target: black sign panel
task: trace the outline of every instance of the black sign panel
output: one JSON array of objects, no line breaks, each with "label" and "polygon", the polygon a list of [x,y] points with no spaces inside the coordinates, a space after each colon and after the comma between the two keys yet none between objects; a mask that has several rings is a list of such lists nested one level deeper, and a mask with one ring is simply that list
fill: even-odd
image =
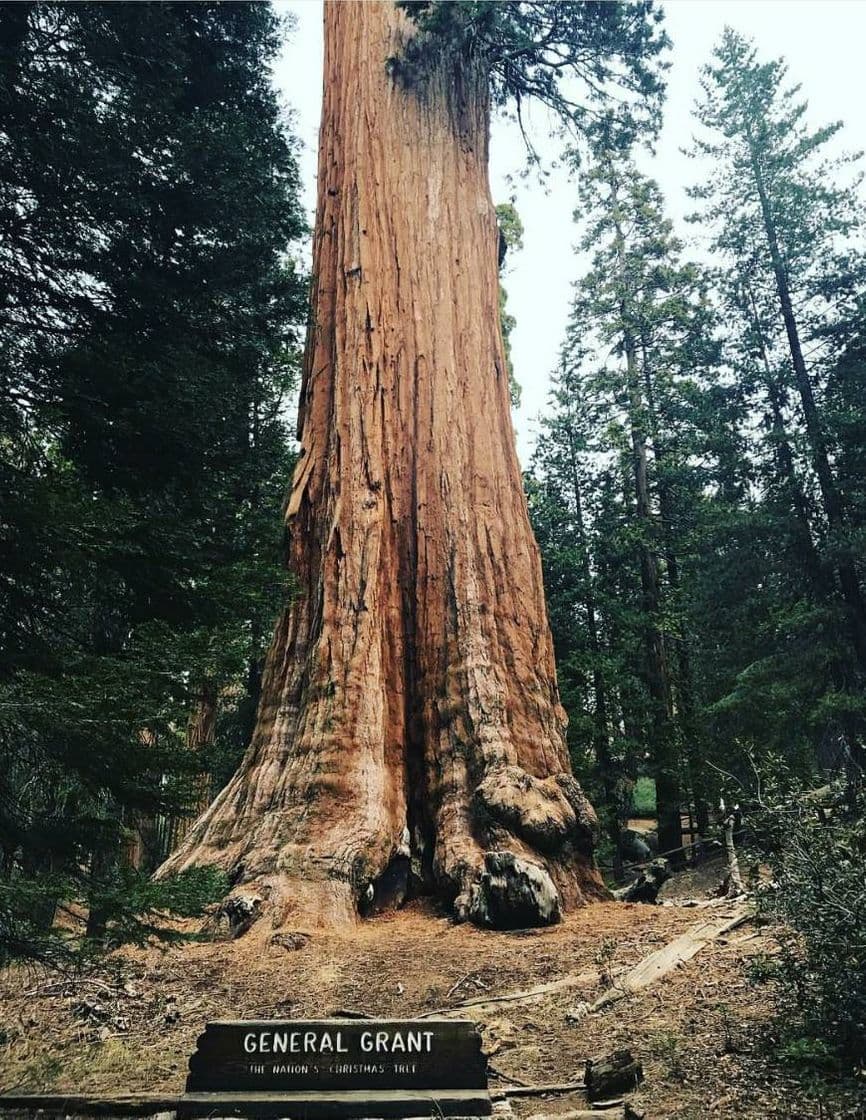
[{"label": "black sign panel", "polygon": [[362,1090],[374,1097],[377,1090],[487,1090],[487,1067],[478,1032],[472,1022],[434,1019],[416,1020],[220,1021],[208,1024],[189,1063],[187,1094],[223,1092],[308,1094]]}]

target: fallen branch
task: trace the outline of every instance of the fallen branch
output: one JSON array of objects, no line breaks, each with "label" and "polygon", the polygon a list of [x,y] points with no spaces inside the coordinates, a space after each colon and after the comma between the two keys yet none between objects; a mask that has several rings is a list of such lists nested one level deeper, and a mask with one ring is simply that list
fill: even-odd
[{"label": "fallen branch", "polygon": [[645,958],[623,976],[616,986],[609,988],[591,1004],[583,1004],[569,1013],[568,1020],[575,1022],[653,984],[696,955],[720,936],[746,922],[754,914],[750,908],[742,907],[734,913],[703,920],[669,943]]},{"label": "fallen branch", "polygon": [[574,1082],[534,1085],[507,1086],[491,1091],[490,1095],[492,1100],[496,1100],[514,1097],[527,1097],[560,1094],[585,1090],[585,1081],[576,1081]]},{"label": "fallen branch", "polygon": [[[582,973],[569,975],[559,980],[545,983],[528,989],[506,993],[498,996],[478,996],[449,1007],[438,1008],[421,1013],[418,1018],[438,1017],[461,1013],[471,1007],[475,1013],[481,1013],[485,1007],[514,1002],[525,1003],[539,1002],[550,994],[576,987],[592,988],[599,984],[601,974],[597,971],[587,971]],[[614,974],[618,975],[627,970],[622,969]]]},{"label": "fallen branch", "polygon": [[[611,975],[618,980],[617,985],[607,991],[593,1005],[581,1005],[583,1014],[596,1010],[610,1002],[652,982],[690,958],[712,940],[748,920],[753,911],[743,906],[732,918],[730,914],[705,919],[662,948],[644,959],[632,969],[623,968],[612,971]],[[498,996],[481,996],[462,1001],[458,1004],[424,1011],[416,1018],[443,1017],[461,1014],[471,1008],[476,1015],[505,1003],[533,1003],[542,1001],[549,995],[573,988],[594,988],[601,983],[601,973],[593,970],[568,976],[527,989],[505,993]],[[671,964],[654,975],[658,961],[667,954],[671,954]],[[730,899],[715,899],[698,905],[713,907],[723,903],[730,907]],[[646,970],[651,977],[644,982],[637,979]],[[621,976],[623,991],[618,985]]]},{"label": "fallen branch", "polygon": [[509,1075],[502,1072],[488,1060],[488,1075],[495,1078],[510,1084],[509,1087],[513,1086],[520,1087],[529,1087],[528,1083],[513,1075]]},{"label": "fallen branch", "polygon": [[445,998],[448,999],[460,988],[463,983],[473,975],[473,972],[468,972],[457,980],[448,991]]},{"label": "fallen branch", "polygon": [[600,1120],[626,1120],[626,1113],[624,1107],[620,1104],[612,1106],[589,1110],[583,1109],[547,1114],[541,1113],[530,1116],[527,1120]]}]

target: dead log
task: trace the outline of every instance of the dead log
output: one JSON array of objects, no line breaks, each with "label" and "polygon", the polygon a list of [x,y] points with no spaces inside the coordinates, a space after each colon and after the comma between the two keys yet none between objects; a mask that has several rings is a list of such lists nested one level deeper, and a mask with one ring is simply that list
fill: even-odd
[{"label": "dead log", "polygon": [[516,1097],[527,1097],[560,1094],[582,1091],[585,1089],[585,1084],[583,1081],[533,1085],[507,1086],[491,1091],[491,1100],[498,1100]]},{"label": "dead log", "polygon": [[618,901],[654,904],[657,900],[658,893],[666,881],[673,876],[669,865],[665,859],[656,859],[648,867],[644,869],[635,881],[628,886],[614,891],[614,898]]},{"label": "dead log", "polygon": [[567,1021],[576,1023],[633,993],[646,988],[689,960],[719,937],[747,921],[754,913],[749,907],[743,906],[733,913],[701,921],[666,945],[649,955],[617,980],[616,986],[609,988],[591,1004],[585,1003],[577,1005],[566,1016]]},{"label": "dead log", "polygon": [[628,1120],[627,1113],[624,1107],[620,1105],[602,1109],[585,1109],[571,1110],[549,1114],[541,1113],[530,1116],[527,1120]]},{"label": "dead log", "polygon": [[[417,1018],[441,1017],[456,1014],[464,1016],[467,1009],[472,1009],[472,1017],[481,1015],[503,1003],[514,1003],[524,1004],[540,1002],[552,994],[572,988],[590,988],[597,987],[600,981],[600,973],[596,970],[588,970],[581,973],[568,975],[558,980],[546,982],[528,989],[513,991],[494,996],[476,996],[449,1007],[435,1008],[421,1013]],[[614,975],[627,970],[615,970]]]},{"label": "dead log", "polygon": [[587,1095],[590,1101],[599,1101],[615,1097],[622,1093],[633,1091],[643,1079],[643,1071],[641,1063],[634,1058],[628,1049],[622,1048],[587,1060],[586,1065],[585,1079]]}]

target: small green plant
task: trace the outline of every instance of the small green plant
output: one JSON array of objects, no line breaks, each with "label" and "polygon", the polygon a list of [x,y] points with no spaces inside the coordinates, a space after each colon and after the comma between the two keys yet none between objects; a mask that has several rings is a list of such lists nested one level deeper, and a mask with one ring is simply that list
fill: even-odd
[{"label": "small green plant", "polygon": [[794,1036],[785,1040],[780,1046],[777,1053],[779,1059],[798,1068],[808,1067],[816,1070],[835,1071],[839,1066],[838,1056],[826,1042],[809,1036]]},{"label": "small green plant", "polygon": [[142,944],[152,937],[163,940],[177,940],[185,936],[165,926],[164,918],[185,918],[201,916],[207,906],[223,897],[228,892],[228,883],[224,874],[213,867],[194,867],[168,879],[156,881],[129,867],[119,867],[111,877],[107,877],[90,898],[90,906],[98,908],[103,917],[105,929],[104,943],[112,947],[126,943]]},{"label": "small green plant", "polygon": [[681,1040],[675,1031],[657,1031],[649,1039],[650,1052],[666,1066],[671,1075],[677,1078],[682,1077],[683,1072]]},{"label": "small green plant", "polygon": [[102,930],[99,936],[88,940],[56,926],[53,921],[54,910],[74,895],[73,885],[59,877],[46,876],[38,881],[20,876],[0,877],[0,966],[19,959],[37,960],[52,967],[81,967],[99,956],[103,951],[126,943],[143,944],[150,939],[180,940],[190,936],[172,927],[170,919],[196,917],[203,914],[207,906],[223,897],[229,888],[226,877],[214,868],[193,868],[171,878],[155,882],[145,875],[129,867],[117,867],[92,888],[87,905],[100,913]]},{"label": "small green plant", "polygon": [[644,776],[637,779],[632,796],[632,809],[635,816],[640,817],[652,817],[657,811],[655,780],[649,777]]},{"label": "small green plant", "polygon": [[779,978],[779,969],[777,961],[765,954],[759,954],[749,960],[746,965],[746,976],[749,982],[755,985],[759,985],[768,983]]},{"label": "small green plant", "polygon": [[595,962],[598,967],[602,986],[606,988],[611,986],[613,979],[613,961],[616,954],[618,945],[616,940],[612,938],[604,938],[595,955]]},{"label": "small green plant", "polygon": [[64,1071],[64,1062],[54,1055],[48,1054],[39,1054],[24,1062],[18,1072],[15,1088],[22,1091],[46,1092],[46,1088],[51,1088]]}]

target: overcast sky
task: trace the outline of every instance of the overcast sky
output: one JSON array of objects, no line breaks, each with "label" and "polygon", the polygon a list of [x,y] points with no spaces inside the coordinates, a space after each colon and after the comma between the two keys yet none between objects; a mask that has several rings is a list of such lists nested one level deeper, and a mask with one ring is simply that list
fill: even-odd
[{"label": "overcast sky", "polygon": [[[691,109],[699,93],[698,70],[708,59],[726,24],[754,39],[762,58],[786,57],[791,80],[801,83],[810,105],[810,123],[844,120],[841,147],[866,150],[866,0],[670,0],[664,5],[668,33],[673,43],[663,132],[655,158],[643,167],[659,181],[680,237],[687,239],[697,236],[681,219],[691,209],[683,189],[712,171],[682,156],[679,151],[692,135]],[[515,182],[511,177],[525,165],[523,140],[507,122],[495,122],[491,148],[491,185],[494,203],[513,198],[525,227],[524,250],[506,263],[509,309],[518,322],[512,337],[515,374],[523,389],[522,407],[514,415],[520,457],[526,464],[532,449],[535,416],[542,411],[565,325],[572,283],[580,276],[582,262],[573,249],[579,232],[572,219],[577,189],[564,172],[552,172],[545,192],[535,179]],[[322,8],[320,0],[286,0],[276,6],[291,11],[298,22],[275,73],[287,104],[296,112],[296,130],[304,145],[302,165],[306,204],[312,221],[315,203],[315,170],[322,81]],[[537,148],[551,162],[556,156],[556,143],[547,140],[543,117],[537,117]]]}]

